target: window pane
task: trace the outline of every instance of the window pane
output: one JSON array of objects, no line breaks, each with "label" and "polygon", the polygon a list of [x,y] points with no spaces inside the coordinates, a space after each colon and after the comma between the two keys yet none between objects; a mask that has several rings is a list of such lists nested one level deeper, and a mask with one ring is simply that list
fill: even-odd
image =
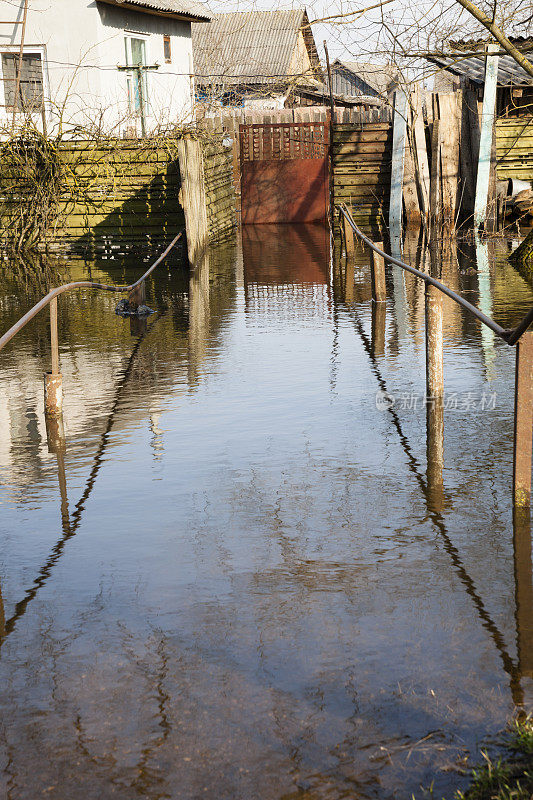
[{"label": "window pane", "polygon": [[131,38],[131,45],[132,65],[146,65],[146,60],[145,55],[146,49],[144,40],[137,39]]},{"label": "window pane", "polygon": [[5,103],[8,109],[13,110],[14,105],[17,111],[41,111],[43,103],[43,79],[41,58],[40,54],[24,54],[22,60],[17,98],[15,98],[17,75],[19,64],[19,54],[2,54],[2,70],[4,81]]}]

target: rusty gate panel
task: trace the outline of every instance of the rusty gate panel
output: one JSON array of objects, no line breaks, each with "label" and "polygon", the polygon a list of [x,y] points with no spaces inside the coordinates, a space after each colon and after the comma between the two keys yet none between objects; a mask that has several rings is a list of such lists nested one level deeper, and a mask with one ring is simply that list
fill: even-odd
[{"label": "rusty gate panel", "polygon": [[309,222],[325,219],[328,211],[329,195],[329,127],[327,123],[306,123],[250,124],[240,126],[241,196],[241,218],[243,224]]}]

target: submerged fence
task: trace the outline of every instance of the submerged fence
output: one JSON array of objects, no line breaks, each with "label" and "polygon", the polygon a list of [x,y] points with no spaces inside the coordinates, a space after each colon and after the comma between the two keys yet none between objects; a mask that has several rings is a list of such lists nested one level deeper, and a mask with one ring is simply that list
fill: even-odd
[{"label": "submerged fence", "polygon": [[371,273],[373,302],[380,303],[386,300],[385,262],[395,265],[424,281],[425,285],[426,353],[426,393],[428,401],[428,436],[432,449],[441,454],[437,460],[437,474],[432,475],[437,484],[442,483],[443,395],[443,329],[442,296],[447,296],[471,314],[509,345],[516,347],[513,465],[513,494],[515,507],[529,507],[531,500],[531,481],[533,438],[533,331],[527,331],[533,321],[533,307],[513,329],[505,329],[469,302],[428,273],[419,270],[384,252],[382,243],[376,244],[360,230],[346,206],[341,205],[339,213],[347,258],[353,257],[355,247],[355,235],[372,250]]},{"label": "submerged fence", "polygon": [[129,305],[132,310],[136,310],[145,300],[145,280],[164,260],[182,237],[184,231],[180,231],[162,253],[137,281],[132,284],[121,286],[115,286],[88,281],[82,281],[72,282],[53,289],[35,305],[4,334],[0,338],[0,351],[42,310],[49,305],[50,309],[51,355],[51,371],[46,373],[44,377],[45,395],[45,412],[50,415],[60,415],[62,411],[63,392],[62,387],[62,377],[59,366],[59,356],[57,318],[58,297],[62,294],[75,289],[84,288],[114,292],[129,293]]}]

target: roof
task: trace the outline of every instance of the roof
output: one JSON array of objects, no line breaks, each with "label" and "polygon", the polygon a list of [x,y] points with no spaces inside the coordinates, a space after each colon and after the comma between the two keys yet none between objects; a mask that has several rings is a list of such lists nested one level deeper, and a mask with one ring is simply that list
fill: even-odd
[{"label": "roof", "polygon": [[341,60],[337,59],[334,63],[332,68],[338,67],[342,67],[360,78],[379,94],[387,94],[393,84],[395,87],[399,81],[400,75],[398,68],[392,65],[384,65]]},{"label": "roof", "polygon": [[288,76],[297,45],[298,35],[301,29],[315,76],[321,77],[321,69],[316,47],[305,9],[284,11],[263,11],[214,14],[209,25],[192,25],[192,36],[195,71],[199,83],[212,83],[237,84],[247,83],[258,84],[273,83]]},{"label": "roof", "polygon": [[209,12],[206,6],[198,0],[99,0],[102,2],[128,9],[133,9],[171,18],[188,19],[198,21],[209,22],[210,18]]},{"label": "roof", "polygon": [[[453,74],[465,77],[478,84],[484,84],[485,60],[484,52],[476,56],[462,57],[459,52],[457,55],[436,55],[426,56],[427,60],[431,62]],[[498,86],[521,86],[533,84],[533,80],[517,63],[510,55],[501,55],[499,59],[497,81]]]}]

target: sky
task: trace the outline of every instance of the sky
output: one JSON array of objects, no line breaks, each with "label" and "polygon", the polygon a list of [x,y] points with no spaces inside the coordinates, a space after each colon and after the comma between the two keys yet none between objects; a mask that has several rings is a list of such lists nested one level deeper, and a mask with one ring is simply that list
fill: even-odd
[{"label": "sky", "polygon": [[[354,11],[375,6],[380,0],[331,0],[310,0],[306,2],[276,2],[272,0],[207,0],[206,4],[212,12],[290,9],[305,6],[310,20],[320,20],[327,16],[352,14],[327,23],[317,23],[312,27],[320,58],[324,61],[323,39],[327,41],[330,59],[340,58],[377,63],[394,63],[419,71],[423,62],[408,57],[404,54],[440,48],[450,39],[468,38],[473,35],[480,38],[488,35],[484,28],[453,0],[384,0],[381,7],[371,9],[359,16],[352,15]],[[497,4],[497,19],[505,19],[506,31],[511,34],[517,32],[514,28],[516,22],[520,22],[532,13],[532,0],[506,0]],[[492,14],[492,3],[480,0],[479,5],[485,12]]]}]

